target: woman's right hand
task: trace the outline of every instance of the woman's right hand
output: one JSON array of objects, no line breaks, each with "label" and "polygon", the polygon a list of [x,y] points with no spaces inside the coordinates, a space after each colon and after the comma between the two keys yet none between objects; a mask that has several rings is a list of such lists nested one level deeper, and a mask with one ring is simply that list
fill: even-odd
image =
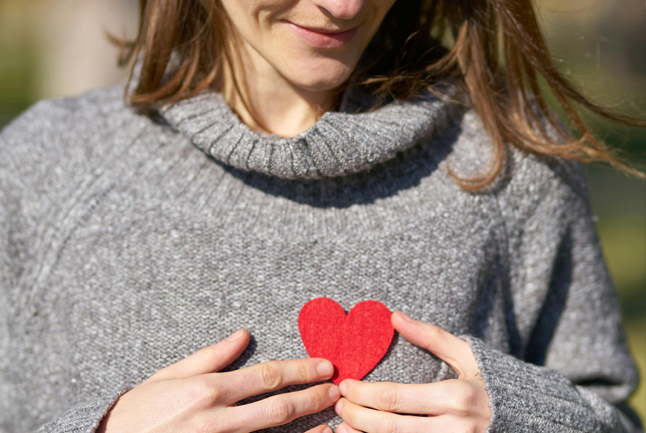
[{"label": "woman's right hand", "polygon": [[[240,330],[219,343],[205,348],[186,358],[159,371],[136,387],[121,396],[100,424],[98,433],[190,432],[209,433],[246,433],[286,424],[299,417],[318,412],[333,405],[340,397],[339,388],[332,384],[317,385],[304,390],[276,395],[253,403],[237,406],[237,402],[249,397],[277,390],[289,385],[305,384],[329,379],[333,373],[333,366],[329,361],[322,359],[307,359],[267,362],[231,372],[216,373],[241,356],[249,341],[248,331]],[[322,425],[306,433],[331,433],[329,427]]]}]

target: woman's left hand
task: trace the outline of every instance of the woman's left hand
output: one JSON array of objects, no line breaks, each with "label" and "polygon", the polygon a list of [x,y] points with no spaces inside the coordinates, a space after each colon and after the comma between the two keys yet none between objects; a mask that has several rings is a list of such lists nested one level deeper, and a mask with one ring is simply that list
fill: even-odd
[{"label": "woman's left hand", "polygon": [[[337,433],[390,433],[453,432],[484,433],[490,424],[491,414],[488,395],[475,358],[468,344],[463,340],[436,326],[414,320],[399,311],[392,315],[392,322],[396,330],[405,338],[414,344],[428,350],[451,366],[458,375],[457,379],[425,384],[371,383],[347,379],[340,384],[340,390],[344,397],[337,402],[335,409],[337,413],[344,421],[337,429]],[[416,417],[398,414],[423,414],[429,417]]]}]

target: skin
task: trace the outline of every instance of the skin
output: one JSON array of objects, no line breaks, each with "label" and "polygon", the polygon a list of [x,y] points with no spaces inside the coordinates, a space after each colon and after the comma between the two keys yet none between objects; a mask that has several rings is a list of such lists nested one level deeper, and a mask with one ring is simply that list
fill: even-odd
[{"label": "skin", "polygon": [[[412,343],[424,348],[448,363],[459,375],[458,379],[423,385],[407,385],[391,383],[366,383],[347,379],[337,387],[332,384],[317,385],[301,391],[281,394],[237,407],[237,402],[291,385],[313,383],[329,379],[333,373],[332,363],[322,359],[306,359],[268,362],[231,372],[219,372],[240,356],[250,341],[248,331],[241,330],[224,340],[159,371],[142,383],[120,397],[99,426],[98,433],[194,432],[207,433],[246,433],[286,424],[299,417],[318,412],[336,404],[335,409],[344,420],[336,432],[398,433],[459,431],[474,433],[485,432],[490,420],[488,397],[474,357],[467,343],[437,327],[413,320],[401,313],[394,313],[392,322],[396,330]],[[337,89],[346,81],[395,0],[221,0],[235,31],[230,40],[236,54],[224,79],[224,94],[227,101],[249,127],[287,137],[297,135],[310,127],[326,111],[332,108]],[[352,36],[340,42],[328,33],[352,31]],[[332,433],[328,426],[319,426],[305,433]],[[234,77],[242,84],[243,101],[233,85]],[[427,414],[427,418],[402,416],[395,413]]]},{"label": "skin", "polygon": [[[218,433],[246,433],[286,424],[299,417],[321,411],[335,404],[335,411],[345,421],[336,429],[337,433],[417,433],[457,431],[472,433],[484,433],[489,425],[491,416],[488,395],[474,356],[466,342],[436,326],[414,320],[399,311],[392,315],[393,326],[406,340],[427,350],[449,364],[458,375],[457,379],[425,384],[369,383],[347,379],[338,388],[332,384],[317,385],[302,391],[282,394],[238,407],[237,402],[251,396],[277,390],[289,385],[311,383],[329,379],[333,372],[332,363],[323,359],[307,359],[268,362],[232,372],[216,373],[238,358],[250,342],[247,330],[240,330],[222,342],[206,348],[156,373],[141,384],[120,397],[99,426],[97,433],[195,432]],[[321,425],[305,433],[332,433],[329,427]],[[400,413],[429,415],[425,418],[399,415]]]},{"label": "skin", "polygon": [[[162,369],[145,381],[120,397],[99,426],[97,433],[197,432],[204,433],[245,433],[286,424],[299,417],[317,412],[333,405],[340,397],[339,389],[331,383],[311,387],[305,390],[273,396],[254,403],[237,406],[237,402],[251,396],[277,390],[289,385],[311,383],[329,379],[333,373],[333,366],[329,361],[321,359],[307,359],[268,362],[231,372],[217,373],[239,357],[249,343],[249,332],[241,330],[219,343],[205,348],[171,366]],[[306,433],[332,433],[328,426],[320,426]]]},{"label": "skin", "polygon": [[[240,54],[240,60],[233,59],[231,68],[241,87],[248,106],[253,113],[249,112],[235,90],[231,73],[225,75],[223,92],[229,104],[247,125],[256,130],[261,130],[285,137],[295,136],[311,127],[325,111],[329,111],[334,106],[336,89],[345,82],[355,68],[361,55],[378,29],[386,14],[396,0],[220,0],[235,31],[231,38],[232,50]],[[298,27],[334,32],[356,28],[356,33],[349,42],[340,47],[326,47],[314,46],[299,36]]]},{"label": "skin", "polygon": [[[392,322],[396,330],[410,342],[427,350],[450,365],[458,375],[457,379],[425,384],[370,383],[346,379],[339,385],[343,396],[335,406],[335,411],[345,421],[336,429],[337,433],[412,433],[447,432],[484,433],[490,424],[491,414],[489,406],[489,400],[481,374],[474,356],[468,344],[463,340],[435,326],[414,320],[399,311],[392,315]],[[401,415],[400,414],[423,414],[429,417],[416,417]]]}]

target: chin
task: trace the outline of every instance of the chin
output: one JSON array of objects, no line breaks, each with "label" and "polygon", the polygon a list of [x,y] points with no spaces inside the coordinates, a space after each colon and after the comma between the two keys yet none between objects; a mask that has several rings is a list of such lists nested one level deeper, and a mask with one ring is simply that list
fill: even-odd
[{"label": "chin", "polygon": [[340,60],[327,58],[323,59],[307,60],[293,63],[283,74],[295,87],[310,91],[327,91],[335,89],[342,85],[350,76],[356,67],[356,61],[350,62],[345,62]]}]

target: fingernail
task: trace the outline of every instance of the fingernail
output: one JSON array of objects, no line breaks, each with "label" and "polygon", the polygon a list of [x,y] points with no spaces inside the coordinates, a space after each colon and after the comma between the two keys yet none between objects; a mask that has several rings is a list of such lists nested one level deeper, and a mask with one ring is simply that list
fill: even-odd
[{"label": "fingernail", "polygon": [[347,386],[345,381],[343,381],[339,386],[339,387],[341,394],[345,396],[346,394]]},{"label": "fingernail", "polygon": [[341,393],[338,388],[338,387],[335,386],[331,386],[329,390],[329,395],[330,399],[335,401],[337,400],[341,397]]},{"label": "fingernail", "polygon": [[347,428],[346,430],[345,426],[341,425],[337,428],[337,433],[348,433]]},{"label": "fingernail", "polygon": [[322,433],[333,433],[330,427],[325,427],[322,431]]},{"label": "fingernail", "polygon": [[228,341],[232,341],[237,339],[243,336],[244,332],[242,329],[240,330],[239,330],[234,333],[227,338]]},{"label": "fingernail", "polygon": [[327,378],[332,376],[334,372],[334,368],[332,364],[328,361],[322,361],[316,367],[317,371],[321,377]]},{"label": "fingernail", "polygon": [[414,320],[407,315],[402,312],[399,312],[398,314],[402,320],[409,322],[413,322]]}]

